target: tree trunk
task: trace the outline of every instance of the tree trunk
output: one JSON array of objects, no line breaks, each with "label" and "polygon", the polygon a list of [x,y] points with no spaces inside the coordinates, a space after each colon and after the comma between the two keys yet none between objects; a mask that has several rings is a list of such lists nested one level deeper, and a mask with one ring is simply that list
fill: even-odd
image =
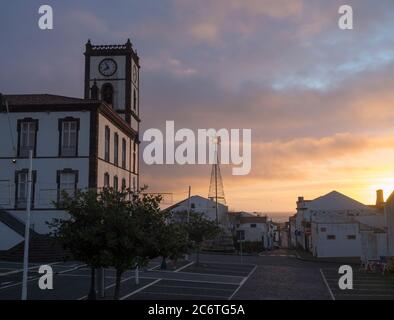
[{"label": "tree trunk", "polygon": [[118,269],[116,271],[116,282],[114,296],[114,300],[119,300],[120,296],[121,279],[122,277],[123,271],[122,271]]},{"label": "tree trunk", "polygon": [[95,269],[92,265],[91,270],[91,276],[90,289],[88,297],[88,300],[96,300],[96,294],[95,281]]},{"label": "tree trunk", "polygon": [[197,246],[196,257],[196,266],[199,266],[200,264],[200,245]]},{"label": "tree trunk", "polygon": [[162,256],[164,257],[162,257],[161,270],[166,270],[167,268],[166,257]]}]

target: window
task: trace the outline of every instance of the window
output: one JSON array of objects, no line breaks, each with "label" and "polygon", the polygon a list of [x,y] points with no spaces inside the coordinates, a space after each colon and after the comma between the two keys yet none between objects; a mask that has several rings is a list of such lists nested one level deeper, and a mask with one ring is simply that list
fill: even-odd
[{"label": "window", "polygon": [[347,238],[349,240],[356,240],[356,235],[348,235]]},{"label": "window", "polygon": [[76,171],[69,169],[65,169],[57,172],[58,194],[58,201],[61,201],[63,198],[63,192],[67,193],[68,196],[73,197],[75,196],[77,188],[78,178],[78,171]]},{"label": "window", "polygon": [[134,140],[133,145],[133,172],[136,173],[136,143]]},{"label": "window", "polygon": [[119,138],[118,133],[115,133],[114,136],[114,164],[117,165],[118,165],[118,152],[119,142]]},{"label": "window", "polygon": [[195,203],[191,203],[191,208],[194,209],[195,209],[196,205],[195,207]]},{"label": "window", "polygon": [[319,230],[322,232],[326,232],[328,230],[324,227],[323,227]]},{"label": "window", "polygon": [[78,152],[78,139],[79,123],[79,119],[69,118],[59,119],[59,130],[60,132],[59,137],[60,141],[59,148],[59,156],[70,157],[77,156]]},{"label": "window", "polygon": [[112,106],[113,104],[113,94],[114,90],[112,85],[109,83],[107,83],[103,85],[101,91],[101,97],[103,101]]},{"label": "window", "polygon": [[335,240],[336,238],[336,236],[334,235],[327,235],[327,240]]},{"label": "window", "polygon": [[114,176],[113,183],[113,189],[117,191],[118,191],[118,177],[116,176]]},{"label": "window", "polygon": [[126,139],[123,138],[122,141],[122,168],[126,169]]},{"label": "window", "polygon": [[250,227],[252,228],[256,228],[258,226],[255,224],[251,224]]},{"label": "window", "polygon": [[109,175],[110,174],[106,173],[104,175],[104,188],[108,188],[109,186],[109,181],[110,177],[109,179]]},{"label": "window", "polygon": [[34,120],[30,118],[27,118],[22,120],[18,120],[17,129],[18,127],[18,157],[29,157],[30,150],[34,151],[33,152],[33,156],[36,156],[36,146],[38,126],[38,120]]},{"label": "window", "polygon": [[136,91],[134,88],[133,93],[133,108],[135,112],[137,108],[137,100]]},{"label": "window", "polygon": [[237,233],[237,239],[240,240],[245,240],[245,231],[243,230],[238,230]]},{"label": "window", "polygon": [[109,162],[110,160],[110,130],[108,126],[106,126],[105,129],[105,148],[104,153],[105,151],[104,159]]},{"label": "window", "polygon": [[126,179],[123,178],[122,181],[122,191],[126,190]]},{"label": "window", "polygon": [[[26,208],[27,204],[28,190],[28,169],[24,169],[20,171],[16,171],[15,176],[15,186],[16,184],[15,193],[15,208]],[[32,178],[31,207],[35,206],[34,205],[34,195],[36,176],[36,171],[32,171]]]}]

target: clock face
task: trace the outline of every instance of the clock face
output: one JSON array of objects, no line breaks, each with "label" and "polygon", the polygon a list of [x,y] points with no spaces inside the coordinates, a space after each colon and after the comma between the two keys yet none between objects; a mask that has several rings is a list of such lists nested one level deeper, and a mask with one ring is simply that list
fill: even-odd
[{"label": "clock face", "polygon": [[99,65],[99,72],[104,76],[111,76],[115,73],[117,69],[117,65],[115,61],[113,59],[107,58],[101,61]]},{"label": "clock face", "polygon": [[135,83],[137,82],[138,70],[136,65],[134,65],[133,70],[133,82]]}]

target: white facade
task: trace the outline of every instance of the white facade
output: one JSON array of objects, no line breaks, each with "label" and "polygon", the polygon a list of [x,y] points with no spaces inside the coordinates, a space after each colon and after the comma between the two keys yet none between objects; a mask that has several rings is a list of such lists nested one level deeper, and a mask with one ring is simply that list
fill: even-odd
[{"label": "white facade", "polygon": [[392,257],[394,257],[394,191],[387,200],[386,202],[385,211],[385,215],[387,227],[387,235],[388,239],[387,243],[388,247],[388,255]]},{"label": "white facade", "polygon": [[[216,221],[216,205],[215,201],[196,195],[190,197],[190,208],[191,212],[202,213],[208,220]],[[218,202],[218,216],[219,224],[226,228],[229,228],[228,207]],[[182,212],[187,212],[189,205],[189,200],[185,199],[170,207],[166,209],[173,213]]]},{"label": "white facade", "polygon": [[[296,228],[295,235],[298,245],[311,252],[315,257],[359,257],[372,254],[371,252],[384,256],[387,252],[385,226],[385,221],[383,213],[376,209],[365,205],[346,196],[338,192],[334,191],[319,198],[304,203],[301,210],[296,214]],[[377,246],[370,245],[369,247],[362,242],[366,239],[373,239],[364,232],[372,232],[374,241]],[[298,204],[301,202],[302,198],[299,198]]]},{"label": "white facade", "polygon": [[[86,47],[85,58],[85,99],[44,94],[26,95],[7,95],[2,102],[0,116],[0,207],[20,221],[25,221],[27,186],[27,174],[29,166],[28,153],[33,149],[33,177],[31,223],[31,228],[38,233],[47,234],[50,230],[47,224],[55,218],[67,218],[67,214],[61,210],[57,210],[55,204],[61,195],[61,189],[73,194],[78,189],[110,187],[139,189],[139,142],[138,138],[139,122],[139,58],[133,50],[130,41],[121,46],[92,46],[89,41]],[[23,240],[18,233],[10,231],[0,219],[0,250],[6,250]],[[112,59],[117,68],[113,74],[105,75],[98,70],[104,59]],[[101,89],[105,83],[111,88],[109,93]],[[5,112],[5,101],[8,101],[9,113]],[[96,97],[90,96],[96,84]]]}]

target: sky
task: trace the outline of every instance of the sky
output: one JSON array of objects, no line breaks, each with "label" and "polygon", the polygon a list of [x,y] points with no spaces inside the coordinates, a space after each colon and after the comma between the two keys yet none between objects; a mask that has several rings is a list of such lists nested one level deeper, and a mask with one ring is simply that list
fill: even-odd
[{"label": "sky", "polygon": [[[93,44],[125,43],[129,37],[141,58],[141,105],[142,131],[152,128],[164,128],[165,120],[174,120],[176,128],[217,128],[238,129],[247,128],[252,130],[252,170],[248,176],[232,176],[230,166],[222,166],[224,189],[229,209],[262,212],[294,212],[298,195],[311,199],[336,190],[367,204],[375,203],[375,189],[383,188],[386,198],[394,188],[394,18],[394,2],[390,0],[246,0],[213,0],[75,1],[29,1],[15,0],[2,3],[0,15],[0,91],[6,93],[47,93],[83,97],[84,45],[90,38]],[[173,194],[173,201],[184,199],[191,184],[193,194],[208,195],[211,169],[209,165],[163,165],[149,166],[141,164],[141,184],[147,184],[152,192],[168,192]],[[54,30],[41,31],[38,27],[38,7],[43,4],[52,5],[54,12]],[[341,30],[338,26],[338,8],[344,4],[351,5],[354,12],[354,30]]]}]

